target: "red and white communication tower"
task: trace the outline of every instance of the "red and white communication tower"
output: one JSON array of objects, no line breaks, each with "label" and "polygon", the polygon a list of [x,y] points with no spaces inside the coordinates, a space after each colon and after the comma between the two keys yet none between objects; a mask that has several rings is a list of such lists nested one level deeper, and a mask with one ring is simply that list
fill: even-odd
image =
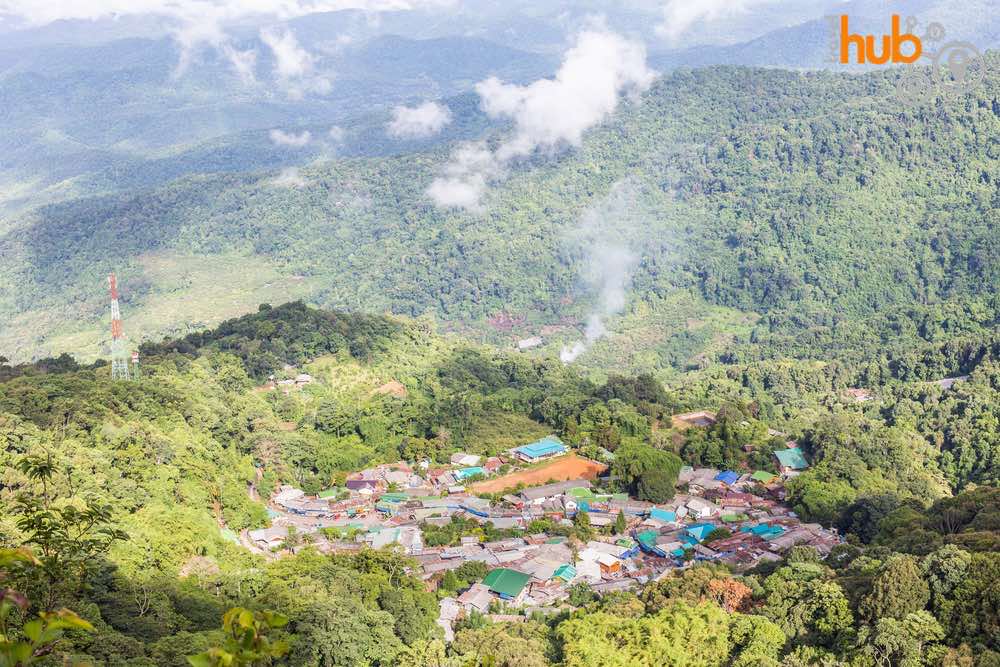
[{"label": "red and white communication tower", "polygon": [[130,380],[128,354],[124,347],[123,330],[118,299],[117,283],[115,274],[111,273],[108,277],[111,299],[111,330],[112,334],[111,353],[111,366],[112,380]]}]

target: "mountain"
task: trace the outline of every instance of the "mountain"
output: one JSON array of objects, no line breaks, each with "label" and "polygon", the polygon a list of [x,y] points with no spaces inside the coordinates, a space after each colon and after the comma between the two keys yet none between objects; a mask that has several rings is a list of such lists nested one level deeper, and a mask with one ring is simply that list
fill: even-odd
[{"label": "mountain", "polygon": [[[313,59],[316,81],[326,81],[330,89],[298,97],[274,71],[274,57],[257,34],[237,43],[240,50],[258,52],[252,84],[239,77],[226,57],[208,47],[194,51],[190,65],[181,73],[178,46],[172,38],[126,38],[93,45],[50,45],[0,49],[0,102],[5,108],[5,129],[0,135],[0,148],[6,156],[0,168],[0,205],[9,213],[42,203],[154,185],[187,174],[274,168],[306,162],[317,153],[379,154],[391,140],[381,132],[376,142],[370,141],[374,129],[383,130],[393,106],[467,94],[475,82],[492,75],[519,82],[547,75],[554,65],[553,57],[507,48],[485,40],[458,36],[420,40],[385,34],[325,52],[317,50]],[[311,150],[295,152],[276,146],[266,138],[272,129],[295,133],[311,128],[316,139]],[[344,146],[328,135],[332,127],[344,125],[364,138]],[[466,137],[459,124],[446,130],[444,138]],[[401,142],[394,150],[413,148],[412,142]]]},{"label": "mountain", "polygon": [[[898,101],[895,71],[858,75],[714,67],[665,75],[643,99],[588,135],[582,147],[516,167],[507,181],[492,188],[483,215],[434,209],[424,190],[447,159],[447,148],[389,157],[338,159],[303,168],[291,184],[272,173],[191,176],[150,191],[48,205],[12,221],[0,241],[2,346],[13,359],[69,348],[85,356],[101,355],[106,305],[102,276],[115,269],[121,276],[127,327],[136,340],[202,327],[266,301],[303,297],[315,303],[371,312],[427,313],[498,342],[548,326],[550,345],[567,342],[594,306],[597,290],[587,284],[593,240],[580,233],[581,217],[591,210],[638,259],[633,272],[627,336],[611,336],[599,356],[614,364],[678,368],[727,355],[788,354],[823,357],[935,339],[946,333],[989,330],[996,323],[993,231],[997,216],[996,134],[1000,120],[996,77],[990,76],[970,96]],[[626,188],[633,214],[618,226],[614,189]],[[512,333],[489,326],[487,320],[504,313],[524,320]]]},{"label": "mountain", "polygon": [[[651,61],[659,70],[725,64],[828,69],[830,29],[822,15],[846,11],[859,31],[884,32],[889,11],[917,16],[923,29],[933,20],[945,25],[947,40],[968,40],[982,51],[1000,44],[996,22],[975,20],[996,13],[996,0],[982,0],[959,9],[938,0],[901,4],[856,0],[850,3],[824,2],[813,5],[765,3],[751,11],[723,12],[705,25],[693,23],[678,40],[664,35],[664,12],[659,3],[612,4],[604,3],[467,3],[443,13],[439,7],[372,13],[354,9],[310,14],[281,21],[249,17],[225,26],[219,44],[196,42],[184,47],[182,38],[192,27],[172,14],[58,21],[35,27],[14,19],[0,23],[5,38],[0,50],[0,101],[6,110],[4,131],[0,133],[0,215],[7,217],[45,203],[153,186],[187,174],[248,171],[306,165],[318,155],[382,155],[383,137],[376,148],[341,146],[327,137],[331,127],[352,128],[384,120],[394,106],[469,94],[473,85],[491,75],[520,83],[552,74],[569,35],[600,17],[610,27],[647,43]],[[262,40],[262,30],[291,35],[311,73],[302,81],[287,80],[277,72],[274,51]],[[294,133],[309,129],[318,140],[308,151],[279,150],[260,139],[273,129]],[[469,135],[447,129],[437,140],[453,141]],[[390,150],[411,150],[422,146],[400,144]],[[245,57],[243,73],[233,63]]]}]

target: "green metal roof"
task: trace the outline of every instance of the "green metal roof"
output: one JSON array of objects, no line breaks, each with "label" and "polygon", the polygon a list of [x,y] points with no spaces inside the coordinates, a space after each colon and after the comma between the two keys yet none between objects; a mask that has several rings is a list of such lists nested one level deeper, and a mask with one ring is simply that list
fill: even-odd
[{"label": "green metal roof", "polygon": [[640,533],[636,535],[636,539],[646,544],[655,544],[658,535],[657,531],[653,530],[648,530]]},{"label": "green metal roof", "polygon": [[557,568],[553,574],[553,578],[560,578],[567,582],[573,579],[577,574],[576,568],[569,564],[565,564]]},{"label": "green metal roof", "polygon": [[482,583],[488,587],[493,592],[513,598],[520,594],[521,592],[531,579],[530,575],[507,568],[498,568],[489,572],[484,578]]},{"label": "green metal roof", "polygon": [[799,470],[807,468],[809,464],[802,452],[798,447],[774,451],[774,453],[783,467],[787,467],[795,470]]},{"label": "green metal roof", "polygon": [[751,479],[764,483],[768,482],[775,478],[777,475],[766,471],[758,470],[751,475]]}]

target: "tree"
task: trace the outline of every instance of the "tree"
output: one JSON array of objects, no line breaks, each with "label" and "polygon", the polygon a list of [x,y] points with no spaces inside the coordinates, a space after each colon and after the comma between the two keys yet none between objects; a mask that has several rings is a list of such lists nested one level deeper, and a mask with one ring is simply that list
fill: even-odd
[{"label": "tree", "polygon": [[657,449],[645,444],[626,444],[619,448],[613,461],[611,473],[623,490],[627,491],[641,499],[653,502],[664,502],[673,497],[677,478],[681,467],[681,461],[675,454]]},{"label": "tree", "polygon": [[655,613],[637,618],[619,617],[602,611],[574,616],[557,626],[556,633],[563,642],[564,662],[565,667],[589,667],[596,664],[605,667],[629,667],[635,665],[656,665],[664,667],[738,665],[745,667],[776,664],[777,654],[786,639],[775,624],[763,618],[728,614],[716,605],[708,602],[694,605],[677,601]]},{"label": "tree", "polygon": [[709,580],[707,588],[707,593],[715,602],[728,612],[745,611],[750,605],[753,593],[750,587],[737,580],[730,577],[724,577]]},{"label": "tree", "polygon": [[573,584],[567,589],[569,596],[567,600],[569,604],[575,607],[581,607],[593,601],[596,597],[589,584],[581,580],[580,582]]},{"label": "tree", "polygon": [[573,521],[575,530],[578,538],[584,541],[591,539],[593,536],[593,529],[591,525],[588,512],[584,510],[578,510],[574,516]]},{"label": "tree", "polygon": [[478,667],[546,667],[550,664],[546,657],[548,630],[547,626],[531,621],[522,623],[504,624],[488,624],[478,628],[463,628],[457,631],[451,647],[456,656],[461,657],[461,666],[470,665]]},{"label": "tree", "polygon": [[781,567],[764,581],[765,598],[760,613],[778,624],[788,637],[828,645],[832,645],[839,635],[852,627],[853,618],[849,602],[842,589],[836,582],[824,579],[829,575],[829,570],[818,564],[806,563],[798,563]]},{"label": "tree", "polygon": [[352,598],[325,596],[319,599],[309,601],[296,615],[295,628],[297,639],[292,645],[288,661],[295,665],[311,665],[315,664],[333,667],[352,667],[356,665],[390,664],[403,648],[403,644],[395,634],[396,619],[388,612],[363,606],[360,600]]},{"label": "tree", "polygon": [[623,510],[619,510],[614,523],[614,533],[618,535],[625,534],[627,530],[628,526],[626,518],[624,514]]},{"label": "tree", "polygon": [[909,614],[925,609],[930,597],[929,588],[916,559],[908,555],[895,555],[884,564],[882,570],[874,579],[871,592],[863,599],[860,608],[861,615],[873,623],[882,618],[902,619]]},{"label": "tree", "polygon": [[1000,585],[1000,553],[976,553],[972,555],[967,575],[953,591],[953,604],[949,606],[949,616],[943,619],[951,639],[956,643],[961,641],[981,643],[993,651],[1000,651]]},{"label": "tree", "polygon": [[733,667],[758,667],[777,666],[777,656],[787,640],[785,635],[776,624],[761,616],[739,614],[732,619],[729,635],[732,653],[734,657],[731,663]]},{"label": "tree", "polygon": [[920,667],[921,665],[937,663],[944,654],[944,650],[935,644],[946,636],[941,626],[929,612],[921,610],[907,615],[901,619],[890,617],[879,618],[875,623],[874,628],[863,628],[859,635],[859,643],[863,654],[871,657],[877,667]]},{"label": "tree", "polygon": [[420,641],[413,646],[405,648],[397,658],[397,667],[461,667],[463,661],[458,657],[448,657],[445,644],[442,640]]},{"label": "tree", "polygon": [[972,555],[954,545],[947,545],[926,556],[921,563],[921,571],[930,591],[930,607],[936,617],[947,625],[952,617],[955,603],[955,592],[968,578],[973,559]]},{"label": "tree", "polygon": [[15,525],[27,536],[23,543],[38,546],[38,559],[42,573],[42,605],[45,610],[51,610],[59,596],[74,594],[99,557],[107,553],[115,542],[129,539],[128,535],[111,523],[111,507],[90,496],[80,504],[57,503],[50,488],[55,469],[51,456],[29,456],[18,461],[17,468],[30,479],[41,485],[41,495],[25,492],[18,495],[14,510],[19,516]]},{"label": "tree", "polygon": [[868,544],[878,535],[880,521],[904,503],[897,495],[888,493],[861,497],[846,508],[836,522],[838,529],[844,533],[851,533],[857,536],[863,543]]},{"label": "tree", "polygon": [[391,614],[395,620],[394,630],[396,635],[406,644],[410,645],[428,636],[433,626],[433,614],[436,610],[435,599],[423,592],[394,588],[384,588],[378,596],[378,602],[380,607]]}]

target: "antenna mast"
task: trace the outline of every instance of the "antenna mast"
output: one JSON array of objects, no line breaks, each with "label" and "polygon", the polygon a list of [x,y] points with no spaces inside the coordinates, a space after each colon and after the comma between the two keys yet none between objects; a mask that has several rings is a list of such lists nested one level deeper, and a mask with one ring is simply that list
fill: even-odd
[{"label": "antenna mast", "polygon": [[112,335],[111,352],[111,371],[113,380],[130,380],[128,355],[124,347],[123,330],[118,299],[117,283],[115,273],[110,273],[108,278],[111,300],[111,331]]}]

